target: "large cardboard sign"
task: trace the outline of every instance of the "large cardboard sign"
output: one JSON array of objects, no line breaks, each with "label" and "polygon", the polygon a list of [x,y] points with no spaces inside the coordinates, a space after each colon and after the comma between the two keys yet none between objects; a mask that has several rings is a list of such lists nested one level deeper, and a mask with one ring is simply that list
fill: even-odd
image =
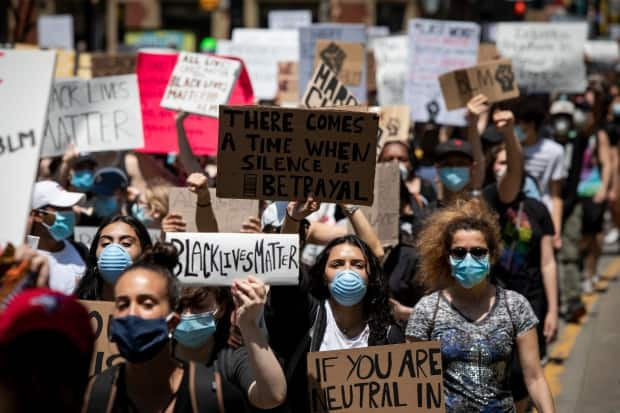
[{"label": "large cardboard sign", "polygon": [[341,110],[316,110],[263,107],[222,106],[220,114],[220,132],[218,158],[218,175],[217,196],[227,198],[286,200],[303,200],[311,193],[317,200],[322,201],[371,205],[373,201],[373,194],[378,116],[370,113]]},{"label": "large cardboard sign", "polygon": [[268,14],[268,25],[269,29],[275,29],[294,30],[312,24],[312,14],[311,10],[271,10]]},{"label": "large cardboard sign", "polygon": [[113,365],[124,361],[117,348],[116,344],[109,340],[109,334],[110,322],[113,316],[115,309],[115,302],[80,300],[80,302],[88,310],[95,335],[95,345],[92,362],[89,371],[89,375],[95,375],[100,373]]},{"label": "large cardboard sign", "polygon": [[297,234],[270,234],[188,233],[166,233],[166,240],[174,245],[179,252],[179,263],[175,269],[174,274],[181,283],[186,285],[211,286],[230,286],[234,280],[246,278],[251,275],[261,279],[266,283],[274,285],[297,285],[299,278],[299,238]]},{"label": "large cardboard sign", "polygon": [[[302,93],[313,76],[315,59],[316,43],[321,39],[327,39],[335,41],[358,43],[367,44],[367,36],[365,26],[358,24],[339,24],[323,23],[299,28],[299,89]],[[351,93],[362,103],[367,101],[367,79],[365,54],[364,59],[362,76],[359,85],[350,87]]]},{"label": "large cardboard sign", "polygon": [[510,60],[504,59],[489,62],[472,67],[451,72],[441,75],[439,79],[447,110],[451,110],[466,107],[467,103],[470,99],[478,94],[482,94],[486,95],[490,103],[493,103],[515,98],[519,96],[519,91]]},{"label": "large cardboard sign", "polygon": [[[245,200],[221,198],[217,197],[215,188],[209,188],[211,199],[211,206],[214,212],[218,225],[219,232],[231,233],[240,232],[243,222],[250,216],[258,217],[259,209],[259,205],[258,200]],[[181,215],[187,224],[186,229],[189,232],[198,232],[196,220],[197,206],[196,208],[197,195],[186,188],[170,188],[169,195],[169,210],[174,213]]]},{"label": "large cardboard sign", "polygon": [[27,219],[31,206],[30,202],[32,189],[38,168],[38,160],[43,137],[43,132],[55,63],[55,51],[24,51],[0,50],[0,193],[5,201],[0,204],[0,245],[10,241],[17,246],[24,242]]},{"label": "large cardboard sign", "polygon": [[276,105],[287,107],[293,107],[297,105],[298,97],[299,97],[298,84],[299,70],[297,62],[290,61],[288,62],[278,62],[278,92],[276,98]]},{"label": "large cardboard sign", "polygon": [[453,21],[446,21],[423,19],[414,19],[409,21],[409,44],[407,88],[407,102],[411,109],[411,116],[414,121],[427,122],[433,117],[437,123],[449,125],[462,126],[466,124],[464,110],[448,111],[444,104],[438,80],[439,74],[475,65],[477,62],[480,28],[476,23]]},{"label": "large cardboard sign", "polygon": [[182,52],[179,57],[168,84],[161,104],[164,108],[215,117],[219,117],[219,105],[227,103],[241,69],[241,62],[202,54]]},{"label": "large cardboard sign", "polygon": [[403,105],[406,101],[406,90],[408,67],[408,63],[407,59],[408,55],[408,39],[406,35],[400,35],[374,39],[372,44],[375,61],[376,74],[377,100],[380,106],[393,105]]},{"label": "large cardboard sign", "polygon": [[40,156],[56,156],[64,153],[69,144],[73,144],[80,151],[91,152],[140,148],[144,145],[137,79],[135,75],[118,76],[98,78],[89,80],[70,80],[56,81],[50,97],[48,115],[44,131],[44,140]]},{"label": "large cardboard sign", "polygon": [[528,93],[567,92],[572,93],[579,93],[584,91],[586,86],[586,70],[583,57],[585,42],[587,38],[587,23],[499,23],[497,27],[497,36],[496,45],[502,57],[511,58],[519,86],[526,89]]},{"label": "large cardboard sign", "polygon": [[360,84],[365,63],[365,49],[364,44],[360,43],[342,42],[325,39],[319,39],[316,44],[315,61],[315,67],[322,62],[326,64],[336,75],[341,82],[346,85],[357,86]]},{"label": "large cardboard sign", "polygon": [[[92,226],[74,226],[74,237],[75,241],[83,243],[86,247],[90,249],[93,240],[98,229],[98,227]],[[147,228],[153,244],[160,240],[161,230],[157,229]]]},{"label": "large cardboard sign", "polygon": [[37,27],[38,45],[42,48],[54,48],[70,50],[74,48],[74,23],[73,16],[68,14],[62,15],[48,15],[40,16],[37,21]]},{"label": "large cardboard sign", "polygon": [[392,141],[402,142],[407,144],[409,139],[409,130],[411,125],[409,107],[405,105],[396,105],[394,106],[386,106],[375,108],[372,111],[379,114],[379,126],[378,149],[378,155],[385,144]]},{"label": "large cardboard sign", "polygon": [[358,106],[359,102],[349,90],[338,78],[336,74],[330,69],[326,63],[322,62],[316,67],[313,77],[307,86],[301,104],[307,108],[316,108],[340,106]]},{"label": "large cardboard sign", "polygon": [[412,413],[436,413],[445,412],[444,390],[443,386],[441,349],[438,341],[422,342],[333,351],[309,352],[307,356],[310,409],[311,413],[324,413],[337,411],[343,413],[387,413],[391,412]]}]

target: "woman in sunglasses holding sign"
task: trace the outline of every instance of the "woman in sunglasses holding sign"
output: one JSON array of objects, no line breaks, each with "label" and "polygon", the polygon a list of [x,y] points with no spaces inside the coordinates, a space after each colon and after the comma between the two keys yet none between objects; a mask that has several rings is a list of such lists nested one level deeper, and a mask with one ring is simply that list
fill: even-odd
[{"label": "woman in sunglasses holding sign", "polygon": [[510,370],[513,352],[517,351],[528,391],[539,412],[546,413],[555,411],[552,398],[540,364],[536,326],[538,321],[528,301],[518,293],[496,286],[489,282],[490,267],[498,260],[500,252],[500,233],[496,216],[479,200],[459,202],[436,213],[427,221],[419,237],[418,247],[421,255],[420,271],[423,275],[425,285],[432,293],[421,299],[415,307],[407,325],[406,333],[408,341],[441,340],[443,371],[447,412],[479,411],[484,412],[516,412],[510,388]]}]

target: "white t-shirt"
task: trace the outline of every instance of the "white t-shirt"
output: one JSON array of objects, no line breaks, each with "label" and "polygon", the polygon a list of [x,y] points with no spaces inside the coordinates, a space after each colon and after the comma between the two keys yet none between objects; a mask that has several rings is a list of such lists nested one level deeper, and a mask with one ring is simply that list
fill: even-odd
[{"label": "white t-shirt", "polygon": [[87,267],[78,252],[70,242],[64,241],[64,247],[61,251],[55,252],[51,252],[38,249],[38,253],[48,257],[50,271],[49,288],[63,293],[69,295],[73,294],[76,284],[83,275]]},{"label": "white t-shirt", "polygon": [[338,327],[333,315],[329,301],[325,301],[326,317],[326,327],[324,336],[319,351],[328,351],[359,348],[364,348],[368,347],[369,329],[368,323],[361,333],[357,337],[351,338],[347,337]]},{"label": "white t-shirt", "polygon": [[544,138],[540,138],[534,145],[522,147],[525,159],[525,171],[530,175],[536,179],[542,194],[542,200],[551,214],[552,206],[549,185],[551,181],[556,181],[565,179],[567,172],[564,166],[564,151],[562,146],[550,139]]}]

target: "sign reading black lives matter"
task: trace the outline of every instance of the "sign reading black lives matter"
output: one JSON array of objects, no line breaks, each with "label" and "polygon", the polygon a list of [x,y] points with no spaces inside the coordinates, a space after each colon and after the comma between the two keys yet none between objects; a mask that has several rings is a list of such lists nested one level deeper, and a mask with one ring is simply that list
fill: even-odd
[{"label": "sign reading black lives matter", "polygon": [[440,344],[437,340],[420,342],[345,350],[313,352],[307,354],[310,412],[315,413],[337,412],[342,413],[386,413],[390,412],[413,413],[434,413],[445,412],[445,406],[442,376],[442,364]]},{"label": "sign reading black lives matter", "polygon": [[220,106],[219,126],[218,177],[217,196],[223,198],[287,200],[304,200],[310,193],[319,201],[372,205],[373,197],[378,121],[376,114],[343,110],[318,110],[249,106]]},{"label": "sign reading black lives matter", "polygon": [[250,275],[256,276],[266,283],[276,285],[298,285],[299,271],[299,236],[295,234],[245,234],[241,235],[237,233],[183,233],[166,233],[166,241],[172,243],[179,252],[179,262],[173,273],[181,283],[188,285],[207,286],[230,286],[235,279],[242,279]]}]

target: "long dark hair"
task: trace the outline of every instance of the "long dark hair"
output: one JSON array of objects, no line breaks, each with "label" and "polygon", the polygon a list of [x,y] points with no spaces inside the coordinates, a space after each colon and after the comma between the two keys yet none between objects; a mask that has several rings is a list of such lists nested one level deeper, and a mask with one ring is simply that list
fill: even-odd
[{"label": "long dark hair", "polygon": [[325,300],[330,297],[330,292],[324,280],[325,271],[331,250],[338,245],[347,244],[360,249],[367,262],[368,285],[366,294],[363,300],[363,307],[364,315],[367,320],[370,330],[369,343],[377,343],[385,339],[388,328],[392,321],[388,299],[387,285],[385,284],[379,260],[365,242],[353,234],[333,239],[318,256],[315,265],[310,268],[309,275],[310,291],[316,299]]},{"label": "long dark hair", "polygon": [[104,281],[99,273],[96,253],[102,230],[109,225],[117,222],[121,222],[126,224],[133,228],[137,235],[141,248],[142,252],[152,245],[152,241],[147,229],[142,222],[132,216],[118,215],[106,219],[99,227],[91,243],[88,256],[86,262],[87,267],[84,275],[80,280],[73,294],[80,299],[89,300],[102,300],[103,285]]}]

